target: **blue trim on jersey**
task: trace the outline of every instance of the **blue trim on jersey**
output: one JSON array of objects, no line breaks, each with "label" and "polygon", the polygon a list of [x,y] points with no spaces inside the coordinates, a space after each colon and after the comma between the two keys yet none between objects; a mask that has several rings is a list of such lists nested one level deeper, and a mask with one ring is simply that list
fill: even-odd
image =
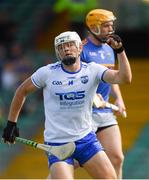
[{"label": "blue trim on jersey", "polygon": [[41,86],[40,86],[35,82],[33,78],[31,78],[32,82],[37,88],[41,88]]},{"label": "blue trim on jersey", "polygon": [[[65,160],[64,161],[69,164],[74,165],[74,159],[76,159],[79,163],[81,166],[94,156],[94,155],[100,151],[103,151],[103,148],[97,139],[96,134],[93,132],[91,132],[83,138],[79,140],[75,141],[76,148],[74,152],[70,157]],[[48,163],[50,167],[53,163],[60,162],[60,160],[56,157],[52,155],[48,155]],[[66,143],[51,143],[45,142],[45,144],[50,145],[55,145],[59,146]]]},{"label": "blue trim on jersey", "polygon": [[106,69],[103,73],[101,77],[101,80],[106,83],[106,82],[103,78],[103,77],[105,73],[108,69]]},{"label": "blue trim on jersey", "polygon": [[49,66],[49,67],[52,71],[52,69],[57,69],[61,67],[61,62],[59,61],[55,63],[54,64]]}]

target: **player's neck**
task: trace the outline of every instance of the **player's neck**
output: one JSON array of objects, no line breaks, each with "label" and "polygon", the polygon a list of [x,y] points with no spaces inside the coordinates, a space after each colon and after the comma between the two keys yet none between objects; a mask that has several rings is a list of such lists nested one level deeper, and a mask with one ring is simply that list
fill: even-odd
[{"label": "player's neck", "polygon": [[71,72],[75,72],[79,71],[81,67],[81,63],[79,59],[77,60],[76,61],[74,64],[67,66],[69,65],[64,65],[63,63],[63,67],[66,71]]},{"label": "player's neck", "polygon": [[93,35],[89,35],[88,37],[91,42],[96,45],[98,45],[96,46],[103,44],[101,42],[96,39]]}]

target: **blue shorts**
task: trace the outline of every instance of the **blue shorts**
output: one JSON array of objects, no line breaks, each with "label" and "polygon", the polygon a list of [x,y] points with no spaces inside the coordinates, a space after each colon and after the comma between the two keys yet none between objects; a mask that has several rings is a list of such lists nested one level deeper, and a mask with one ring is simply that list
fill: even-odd
[{"label": "blue shorts", "polygon": [[[96,134],[93,132],[91,132],[83,138],[79,140],[75,141],[76,148],[74,152],[70,157],[63,161],[69,164],[74,165],[74,159],[75,159],[79,162],[80,166],[81,166],[94,156],[97,152],[102,151],[103,151],[103,148],[99,142],[96,137]],[[56,157],[52,155],[48,155],[48,160],[49,168],[53,163],[61,161]],[[45,144],[52,145],[61,145],[65,143],[49,143],[45,142]]]}]

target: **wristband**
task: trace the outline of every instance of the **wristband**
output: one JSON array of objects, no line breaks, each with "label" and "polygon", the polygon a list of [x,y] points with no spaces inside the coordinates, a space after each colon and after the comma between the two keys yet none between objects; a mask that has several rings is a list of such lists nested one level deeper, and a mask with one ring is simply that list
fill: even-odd
[{"label": "wristband", "polygon": [[124,51],[124,47],[122,45],[120,48],[116,49],[114,49],[115,53],[119,54]]},{"label": "wristband", "polygon": [[13,122],[8,120],[7,122],[7,126],[10,127],[16,126],[16,122]]}]

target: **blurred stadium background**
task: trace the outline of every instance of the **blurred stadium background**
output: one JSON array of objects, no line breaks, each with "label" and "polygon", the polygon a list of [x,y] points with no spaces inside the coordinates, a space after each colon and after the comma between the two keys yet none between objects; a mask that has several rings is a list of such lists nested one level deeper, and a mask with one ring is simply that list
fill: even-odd
[{"label": "blurred stadium background", "polygon": [[[54,37],[64,30],[74,30],[78,32],[82,38],[85,37],[86,31],[84,27],[84,21],[86,13],[93,8],[105,8],[113,11],[117,18],[116,25],[116,32],[122,37],[126,51],[131,63],[133,74],[133,80],[131,85],[122,85],[121,88],[127,108],[128,119],[124,119],[119,117],[118,121],[121,129],[123,142],[123,147],[125,155],[124,170],[124,179],[149,179],[149,90],[149,0],[114,0],[110,1],[106,0],[44,0],[0,0],[0,138],[2,134],[2,130],[6,123],[8,113],[8,109],[14,92],[18,85],[34,71],[41,66],[55,61],[53,43]],[[47,160],[45,155],[42,151],[33,149],[19,144],[9,146],[5,144],[0,144],[0,178],[9,179],[35,179],[46,178],[48,174]],[[43,131],[44,121],[42,101],[42,94],[39,92],[27,99],[19,119],[19,124],[21,137],[32,139],[43,143]],[[75,178],[82,178],[86,179],[91,177],[81,168],[75,170]]]}]

